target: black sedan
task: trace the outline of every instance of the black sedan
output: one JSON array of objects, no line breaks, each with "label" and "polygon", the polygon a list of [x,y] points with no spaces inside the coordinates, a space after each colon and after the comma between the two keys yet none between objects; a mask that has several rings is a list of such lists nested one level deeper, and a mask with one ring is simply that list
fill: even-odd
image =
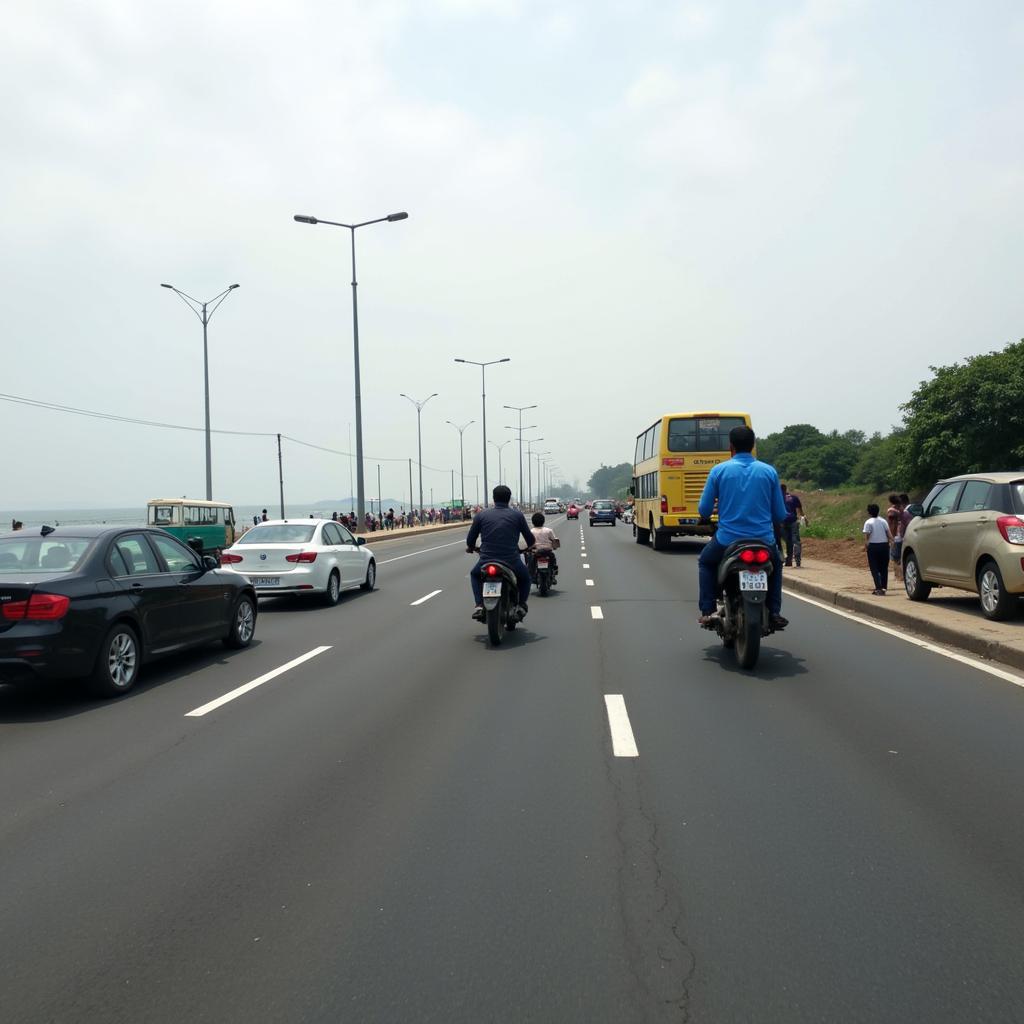
[{"label": "black sedan", "polygon": [[246,578],[220,570],[212,556],[201,557],[163,530],[140,527],[85,526],[45,528],[38,532],[22,531],[0,534],[0,683],[35,679],[88,677],[95,692],[109,697],[127,692],[137,680],[142,663],[153,657],[218,640],[230,647],[247,647],[253,638],[257,611],[256,595]]}]

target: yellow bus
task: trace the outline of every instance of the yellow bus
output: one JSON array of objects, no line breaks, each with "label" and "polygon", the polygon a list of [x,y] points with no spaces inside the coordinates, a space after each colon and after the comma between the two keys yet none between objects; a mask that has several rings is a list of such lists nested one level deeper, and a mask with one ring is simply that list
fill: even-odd
[{"label": "yellow bus", "polygon": [[705,411],[668,414],[661,417],[637,437],[634,456],[632,485],[630,491],[634,498],[634,536],[638,544],[650,544],[656,551],[667,548],[673,536],[706,536],[713,532],[711,526],[699,524],[698,504],[710,470],[717,464],[730,458],[729,431],[738,425],[751,426],[750,415],[740,412]]}]

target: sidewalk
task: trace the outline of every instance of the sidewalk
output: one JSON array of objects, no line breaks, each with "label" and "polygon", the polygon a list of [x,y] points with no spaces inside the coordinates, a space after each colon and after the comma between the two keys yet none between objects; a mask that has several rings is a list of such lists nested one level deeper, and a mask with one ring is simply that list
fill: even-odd
[{"label": "sidewalk", "polygon": [[364,529],[357,535],[366,539],[366,544],[372,547],[382,542],[411,538],[461,529],[467,535],[471,524],[471,520],[450,523],[402,528],[396,528],[390,531],[386,530],[371,531]]},{"label": "sidewalk", "polygon": [[988,621],[982,614],[977,595],[947,588],[935,588],[926,602],[911,602],[890,571],[890,589],[885,597],[872,596],[872,585],[867,565],[861,570],[821,560],[804,558],[802,568],[784,568],[784,589],[813,598],[823,603],[866,616],[945,645],[1019,669],[1024,669],[1024,620],[1019,617],[1003,622]]}]

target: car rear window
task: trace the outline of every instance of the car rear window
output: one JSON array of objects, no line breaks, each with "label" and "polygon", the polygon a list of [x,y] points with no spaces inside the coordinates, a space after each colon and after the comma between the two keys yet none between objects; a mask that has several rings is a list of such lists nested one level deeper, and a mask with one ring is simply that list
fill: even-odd
[{"label": "car rear window", "polygon": [[1024,481],[1019,481],[1009,484],[1010,490],[1013,496],[1015,511],[1017,515],[1024,515]]},{"label": "car rear window", "polygon": [[609,510],[614,508],[613,503],[608,501],[599,501],[595,502],[593,508],[601,510]]},{"label": "car rear window", "polygon": [[76,570],[92,542],[92,538],[76,538],[72,537],[50,538],[35,537],[15,538],[0,538],[0,575],[8,575],[41,572],[70,572]]},{"label": "car rear window", "polygon": [[308,543],[312,538],[317,526],[302,524],[269,524],[254,527],[246,532],[238,541],[239,544],[301,544]]}]

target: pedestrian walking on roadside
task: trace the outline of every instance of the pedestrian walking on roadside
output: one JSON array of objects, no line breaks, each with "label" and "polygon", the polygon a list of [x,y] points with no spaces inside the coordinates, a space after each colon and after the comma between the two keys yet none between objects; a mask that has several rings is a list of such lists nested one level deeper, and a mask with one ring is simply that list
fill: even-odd
[{"label": "pedestrian walking on roadside", "polygon": [[868,517],[862,529],[868,562],[875,588],[872,593],[876,596],[884,596],[887,590],[888,572],[892,535],[886,519],[879,517],[879,505],[872,503],[867,506]]},{"label": "pedestrian walking on roadside", "polygon": [[785,557],[784,566],[789,567],[794,564],[794,557],[796,567],[800,568],[802,557],[802,547],[800,531],[801,527],[801,518],[806,523],[800,498],[795,494],[789,492],[786,484],[780,484],[786,509],[786,518],[781,525],[781,534],[783,543],[785,547]]},{"label": "pedestrian walking on roadside", "polygon": [[891,494],[889,498],[890,504],[885,516],[892,540],[890,546],[890,559],[894,576],[897,582],[902,582],[901,552],[902,546],[902,537],[900,526],[903,508],[899,495]]}]

